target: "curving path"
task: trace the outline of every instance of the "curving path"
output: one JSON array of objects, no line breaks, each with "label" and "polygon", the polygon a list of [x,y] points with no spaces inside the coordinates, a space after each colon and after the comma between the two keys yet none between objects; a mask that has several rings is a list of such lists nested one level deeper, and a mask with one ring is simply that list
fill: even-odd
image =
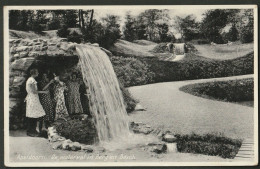
[{"label": "curving path", "polygon": [[188,84],[197,83],[201,83],[218,80],[217,81],[240,79],[253,77],[253,75],[246,75],[242,76],[236,76],[223,78],[194,80],[186,81],[172,82],[160,83],[134,87],[130,87],[129,90],[133,97],[139,100],[141,105],[147,109],[147,111],[133,112],[130,116],[131,120],[145,123],[157,128],[163,128],[172,131],[176,133],[189,134],[193,132],[198,134],[213,133],[223,133],[225,136],[233,138],[253,138],[254,114],[254,108],[232,103],[206,99],[183,92],[179,90],[180,87]]}]

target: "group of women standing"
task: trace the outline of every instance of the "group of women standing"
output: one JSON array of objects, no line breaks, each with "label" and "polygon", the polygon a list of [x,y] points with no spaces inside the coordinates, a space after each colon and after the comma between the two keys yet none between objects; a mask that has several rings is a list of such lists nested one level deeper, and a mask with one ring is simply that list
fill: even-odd
[{"label": "group of women standing", "polygon": [[[33,69],[30,71],[31,77],[27,79],[26,86],[27,95],[26,100],[26,116],[28,119],[28,124],[27,135],[32,136],[38,136],[42,132],[42,128],[47,128],[51,123],[60,118],[65,118],[71,114],[83,114],[83,109],[81,104],[80,93],[79,91],[81,83],[78,82],[76,73],[73,73],[70,81],[67,82],[67,84],[60,80],[59,76],[55,76],[51,81],[46,71],[43,75],[38,85],[35,79],[39,74],[37,69]],[[65,91],[67,94],[67,99],[68,110],[65,101]],[[39,122],[39,133],[36,131],[37,121]],[[40,90],[38,92],[38,86]]]}]

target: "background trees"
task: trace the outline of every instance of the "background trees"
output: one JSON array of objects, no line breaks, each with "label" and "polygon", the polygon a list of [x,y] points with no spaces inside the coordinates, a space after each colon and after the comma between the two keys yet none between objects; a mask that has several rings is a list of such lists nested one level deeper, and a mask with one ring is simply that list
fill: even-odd
[{"label": "background trees", "polygon": [[176,16],[175,19],[175,23],[174,25],[178,32],[181,36],[181,39],[184,39],[185,41],[189,41],[193,39],[199,38],[200,35],[199,30],[199,23],[195,21],[195,16],[193,15],[188,15],[188,16],[181,18],[183,17]]},{"label": "background trees", "polygon": [[142,12],[135,16],[131,15],[130,12],[126,12],[124,24],[122,23],[119,16],[109,15],[103,18],[96,18],[96,14],[94,10],[84,10],[80,9],[78,10],[13,10],[9,11],[9,28],[12,29],[26,31],[34,31],[38,33],[42,33],[42,31],[54,30],[58,30],[58,36],[68,38],[72,41],[78,43],[84,40],[85,42],[98,43],[103,47],[107,47],[113,44],[118,39],[122,37],[129,41],[144,39],[150,40],[156,42],[175,42],[175,37],[178,33],[180,37],[179,41],[189,41],[195,39],[204,39],[208,42],[223,43],[239,40],[243,43],[249,43],[253,41],[253,34],[254,30],[253,19],[253,9],[215,9],[207,10],[204,14],[202,21],[197,21],[194,15],[169,17],[169,10],[149,9]]},{"label": "background trees", "polygon": [[[234,41],[238,39],[243,43],[248,43],[253,41],[253,34],[254,30],[253,25],[253,10],[251,9],[240,9],[242,10],[234,9],[217,9],[213,10],[208,10],[205,14],[200,26],[201,30],[199,31],[203,33],[204,37],[213,42],[218,43],[226,43],[227,40],[232,41]],[[227,35],[229,35],[226,37],[221,35],[222,30],[228,26],[229,25],[231,25]]]}]

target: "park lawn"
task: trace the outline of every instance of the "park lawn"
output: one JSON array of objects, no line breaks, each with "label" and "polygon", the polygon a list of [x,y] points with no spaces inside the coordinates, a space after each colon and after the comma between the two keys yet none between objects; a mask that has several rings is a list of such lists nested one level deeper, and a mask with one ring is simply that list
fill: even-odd
[{"label": "park lawn", "polygon": [[254,51],[254,44],[252,43],[242,44],[238,42],[236,42],[231,45],[219,44],[215,45],[205,44],[202,45],[194,44],[195,47],[198,51],[198,55],[209,58],[214,59],[223,60],[232,59],[236,58],[241,57],[253,51]]},{"label": "park lawn", "polygon": [[108,49],[114,54],[118,56],[133,57],[154,57],[154,54],[151,52],[150,51],[158,44],[154,43],[148,43],[148,41],[138,41],[135,43],[129,42],[125,40],[118,40],[113,46]]}]

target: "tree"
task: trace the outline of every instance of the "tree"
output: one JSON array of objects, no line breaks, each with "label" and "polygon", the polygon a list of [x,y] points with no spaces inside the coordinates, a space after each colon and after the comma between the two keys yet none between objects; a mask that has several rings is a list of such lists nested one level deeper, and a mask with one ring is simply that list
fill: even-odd
[{"label": "tree", "polygon": [[146,10],[140,14],[139,14],[138,18],[138,22],[142,22],[145,26],[146,24],[146,33],[148,36],[149,40],[155,41],[153,40],[155,40],[158,33],[158,29],[157,25],[160,24],[167,23],[167,22],[169,18],[168,14],[168,10],[148,9],[150,10]]},{"label": "tree", "polygon": [[229,23],[230,23],[232,17],[237,11],[238,10],[226,9],[216,9],[212,10],[208,10],[205,14],[204,12],[204,17],[201,24],[201,32],[203,32],[205,38],[206,38],[212,42],[219,43],[224,43],[223,37],[220,35],[220,31]]},{"label": "tree", "polygon": [[199,31],[199,23],[196,22],[195,19],[194,15],[189,15],[183,18],[176,15],[174,25],[180,35],[181,35],[181,39],[184,39],[185,41],[189,41],[198,37]]},{"label": "tree", "polygon": [[240,14],[239,12],[240,22],[237,22],[236,28],[237,27],[239,33],[240,41],[243,43],[249,43],[253,41],[254,39],[254,22],[253,9],[243,9],[245,10],[241,10]]},{"label": "tree", "polygon": [[123,33],[124,33],[124,35],[125,39],[129,41],[133,41],[136,37],[136,27],[134,18],[129,14],[131,13],[127,13],[126,16],[126,20]]},{"label": "tree", "polygon": [[103,18],[105,30],[104,28],[104,38],[103,36],[101,43],[100,41],[100,45],[106,48],[110,47],[110,46],[116,42],[116,40],[120,38],[121,36],[120,25],[118,23],[119,17],[115,15],[107,15],[107,17]]},{"label": "tree", "polygon": [[74,10],[66,10],[64,14],[64,24],[71,28],[75,28],[77,23],[77,14],[76,12],[78,11]]},{"label": "tree", "polygon": [[171,37],[168,35],[169,27],[166,23],[162,23],[164,24],[157,24],[158,31],[160,38],[160,42],[169,42],[171,41]]},{"label": "tree", "polygon": [[227,41],[236,41],[238,38],[238,31],[234,23],[226,34],[225,32],[223,35],[223,36],[226,42]]}]

